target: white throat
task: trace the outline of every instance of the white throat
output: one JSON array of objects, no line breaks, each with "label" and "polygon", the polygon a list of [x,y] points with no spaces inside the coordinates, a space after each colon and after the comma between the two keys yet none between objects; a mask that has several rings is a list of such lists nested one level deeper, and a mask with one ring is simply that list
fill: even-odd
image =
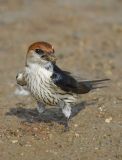
[{"label": "white throat", "polygon": [[35,75],[39,75],[44,78],[50,78],[52,76],[53,72],[53,66],[49,61],[47,64],[43,65],[44,66],[35,63],[31,63],[27,66],[29,67],[26,67],[26,71],[27,73],[33,75],[31,76]]}]

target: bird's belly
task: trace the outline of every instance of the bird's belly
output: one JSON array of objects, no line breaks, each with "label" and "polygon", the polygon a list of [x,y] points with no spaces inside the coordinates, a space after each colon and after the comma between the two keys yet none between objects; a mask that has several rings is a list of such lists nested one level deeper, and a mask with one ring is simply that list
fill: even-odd
[{"label": "bird's belly", "polygon": [[27,69],[26,76],[25,76],[26,78],[27,86],[31,93],[34,98],[38,101],[40,101],[46,104],[51,105],[56,105],[60,103],[60,101],[64,101],[64,102],[72,104],[75,103],[76,99],[76,98],[72,93],[68,93],[64,91],[60,88],[55,85],[52,81],[50,77],[52,75],[49,75],[45,73],[46,71],[43,72],[41,69],[41,71],[39,70],[38,72],[36,71],[35,70],[30,72],[30,70],[29,69],[29,73]]},{"label": "bird's belly", "polygon": [[43,79],[43,80],[39,77],[34,78],[34,75],[29,82],[28,80],[29,84],[28,82],[28,87],[33,97],[38,101],[40,101],[46,104],[50,105],[54,105],[58,104],[59,99],[58,98],[50,83],[50,81],[46,80]]},{"label": "bird's belly", "polygon": [[76,97],[73,97],[75,96],[67,93],[64,93],[62,96],[54,87],[53,89],[53,84],[50,83],[46,81],[41,81],[41,79],[39,80],[35,79],[29,83],[28,86],[33,97],[38,101],[40,101],[47,105],[53,105],[51,106],[59,104],[60,101],[62,100],[67,103],[74,104],[76,100]]}]

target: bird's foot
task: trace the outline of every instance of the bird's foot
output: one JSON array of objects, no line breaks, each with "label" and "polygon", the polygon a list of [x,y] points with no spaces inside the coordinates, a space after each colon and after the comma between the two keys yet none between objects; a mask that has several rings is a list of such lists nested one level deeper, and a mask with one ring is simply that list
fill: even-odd
[{"label": "bird's foot", "polygon": [[45,110],[45,109],[38,107],[37,106],[37,110],[39,114],[42,114]]},{"label": "bird's foot", "polygon": [[64,132],[70,131],[69,130],[69,125],[65,125],[64,128]]},{"label": "bird's foot", "polygon": [[64,126],[64,132],[70,131],[69,130],[69,118],[65,117],[63,124]]},{"label": "bird's foot", "polygon": [[38,102],[37,109],[38,113],[41,114],[45,111],[45,106],[40,102]]}]

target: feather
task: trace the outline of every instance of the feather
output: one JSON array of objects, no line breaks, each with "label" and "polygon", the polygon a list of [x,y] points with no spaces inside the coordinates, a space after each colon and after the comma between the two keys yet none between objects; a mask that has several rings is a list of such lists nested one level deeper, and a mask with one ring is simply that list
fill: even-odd
[{"label": "feather", "polygon": [[91,80],[86,80],[78,81],[72,76],[71,76],[69,72],[61,70],[59,67],[54,64],[53,67],[53,73],[51,77],[55,85],[56,85],[62,89],[63,90],[68,92],[72,92],[78,94],[83,94],[87,93],[92,90],[98,88],[102,88],[106,86],[100,86],[101,83],[102,85],[102,82],[107,81],[110,79],[105,79],[93,80],[89,81]]}]

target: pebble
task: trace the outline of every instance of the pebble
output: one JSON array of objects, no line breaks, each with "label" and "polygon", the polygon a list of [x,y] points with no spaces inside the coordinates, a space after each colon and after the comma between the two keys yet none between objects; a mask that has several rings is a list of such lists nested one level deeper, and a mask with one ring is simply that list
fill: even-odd
[{"label": "pebble", "polygon": [[106,118],[105,121],[106,123],[110,123],[112,119],[112,117],[108,117],[110,118]]},{"label": "pebble", "polygon": [[29,144],[24,145],[27,147],[31,147],[33,145]]},{"label": "pebble", "polygon": [[19,154],[22,156],[25,154],[23,153]]},{"label": "pebble", "polygon": [[12,142],[13,144],[18,143],[18,140],[12,140]]},{"label": "pebble", "polygon": [[34,127],[33,129],[36,131],[38,131],[38,128]]},{"label": "pebble", "polygon": [[79,134],[77,133],[75,133],[75,137],[79,137]]},{"label": "pebble", "polygon": [[74,127],[78,127],[78,124],[74,124]]},{"label": "pebble", "polygon": [[102,107],[99,107],[99,109],[102,113],[103,110]]}]

